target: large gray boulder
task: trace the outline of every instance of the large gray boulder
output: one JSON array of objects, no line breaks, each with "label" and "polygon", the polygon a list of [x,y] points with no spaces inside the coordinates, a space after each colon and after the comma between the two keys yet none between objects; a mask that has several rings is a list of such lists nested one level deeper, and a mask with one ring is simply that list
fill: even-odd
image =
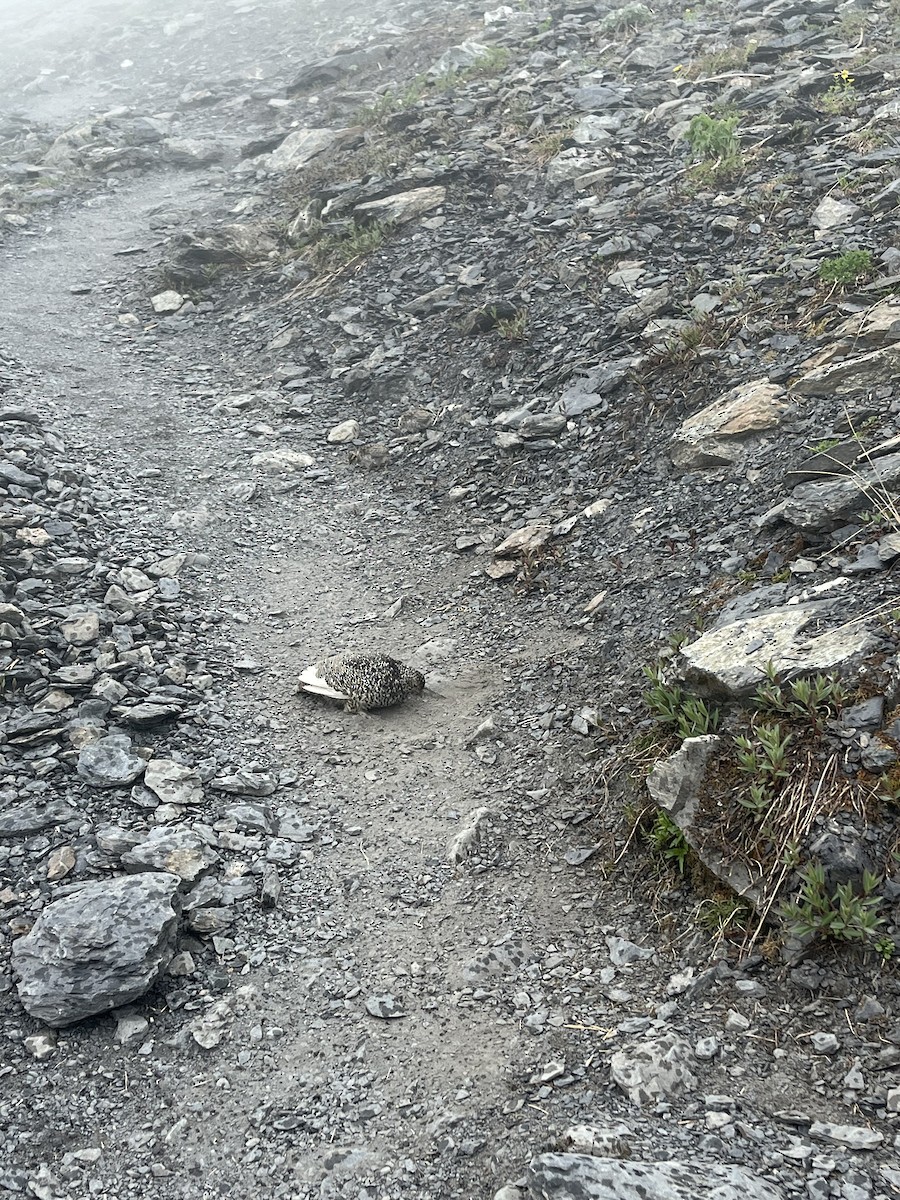
[{"label": "large gray boulder", "polygon": [[528,1196],[549,1200],[784,1200],[784,1192],[749,1171],[737,1166],[703,1163],[626,1161],[575,1154],[543,1154],[533,1159],[527,1172]]},{"label": "large gray boulder", "polygon": [[29,933],[12,944],[12,957],[20,1000],[29,1014],[56,1029],[134,1001],[148,990],[164,971],[174,952],[180,903],[177,897],[180,880],[174,875],[156,873],[88,883],[76,893],[48,904]]}]

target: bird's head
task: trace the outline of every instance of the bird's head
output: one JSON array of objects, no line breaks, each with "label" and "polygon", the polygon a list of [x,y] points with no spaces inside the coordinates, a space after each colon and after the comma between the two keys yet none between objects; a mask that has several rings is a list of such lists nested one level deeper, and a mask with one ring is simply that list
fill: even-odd
[{"label": "bird's head", "polygon": [[423,673],[415,669],[405,667],[403,677],[403,685],[406,693],[421,696],[425,688],[425,678]]}]

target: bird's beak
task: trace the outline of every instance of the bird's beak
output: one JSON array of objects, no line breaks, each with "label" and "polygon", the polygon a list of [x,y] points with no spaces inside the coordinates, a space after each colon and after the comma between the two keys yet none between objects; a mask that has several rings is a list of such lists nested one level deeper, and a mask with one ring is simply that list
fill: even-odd
[{"label": "bird's beak", "polygon": [[428,685],[425,685],[423,689],[423,695],[426,695],[439,698],[446,698],[444,694],[439,692]]}]

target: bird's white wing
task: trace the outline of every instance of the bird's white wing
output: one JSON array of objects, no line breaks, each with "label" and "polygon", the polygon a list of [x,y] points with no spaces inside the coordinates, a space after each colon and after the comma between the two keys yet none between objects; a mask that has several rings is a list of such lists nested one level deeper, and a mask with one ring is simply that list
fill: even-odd
[{"label": "bird's white wing", "polygon": [[330,686],[322,676],[316,666],[310,666],[302,671],[299,677],[299,688],[309,693],[328,697],[339,700],[347,700],[346,694]]}]

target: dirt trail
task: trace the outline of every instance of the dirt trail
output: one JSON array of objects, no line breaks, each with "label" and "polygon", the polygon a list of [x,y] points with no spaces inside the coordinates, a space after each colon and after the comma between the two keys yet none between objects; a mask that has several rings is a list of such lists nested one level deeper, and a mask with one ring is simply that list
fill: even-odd
[{"label": "dirt trail", "polygon": [[[427,1181],[435,1139],[473,1155],[509,1101],[510,1073],[533,1054],[533,1041],[494,999],[453,995],[463,960],[497,942],[518,947],[525,937],[560,938],[554,881],[534,858],[516,868],[514,847],[502,873],[470,877],[451,869],[445,845],[471,810],[500,801],[504,772],[481,764],[465,743],[502,687],[503,659],[523,642],[522,615],[509,617],[506,637],[460,600],[467,569],[436,549],[442,534],[384,490],[377,476],[340,472],[330,493],[300,489],[245,507],[232,502],[227,466],[246,459],[247,443],[198,407],[196,382],[227,393],[255,386],[254,369],[232,357],[228,343],[198,327],[168,344],[132,338],[115,321],[120,298],[134,283],[129,261],[115,254],[134,245],[150,246],[147,217],[162,206],[188,212],[204,191],[194,177],[145,179],[56,216],[39,239],[21,239],[0,268],[7,350],[41,371],[50,407],[78,459],[134,480],[137,520],[145,531],[211,555],[204,607],[225,617],[219,633],[235,659],[249,655],[263,667],[231,701],[238,717],[229,740],[241,750],[297,771],[322,843],[288,889],[280,910],[247,950],[255,967],[246,980],[257,990],[241,1032],[208,1069],[160,1045],[151,1062],[129,1064],[129,1087],[113,1124],[128,1130],[157,1109],[153,1083],[169,1077],[161,1128],[177,1131],[178,1166],[202,1173],[207,1189],[238,1175],[251,1187],[246,1116],[265,1110],[280,1113],[284,1129],[298,1129],[284,1172],[287,1179],[319,1179],[330,1142],[365,1146],[357,1170],[371,1172],[380,1163],[394,1175],[404,1154],[416,1165],[402,1169],[430,1194],[479,1195],[490,1186],[472,1180],[449,1192]],[[387,649],[423,665],[441,694],[384,714],[357,718],[293,694],[297,671],[312,657],[347,645]],[[361,996],[390,995],[405,1016],[383,1021],[359,1012]],[[186,1080],[216,1088],[214,1123],[195,1112]],[[202,528],[168,536],[164,527],[175,509],[203,513]],[[247,1052],[248,1029],[281,1030],[271,1053]],[[297,440],[317,450],[323,433],[312,416]],[[88,1033],[74,1031],[71,1041],[89,1055],[99,1052]],[[340,1097],[337,1106],[310,1100],[310,1089]],[[553,635],[535,633],[536,654],[553,646]],[[400,597],[404,606],[395,617],[380,616]],[[116,1053],[106,1051],[108,1068],[119,1071]],[[89,282],[88,295],[70,291]]]}]

